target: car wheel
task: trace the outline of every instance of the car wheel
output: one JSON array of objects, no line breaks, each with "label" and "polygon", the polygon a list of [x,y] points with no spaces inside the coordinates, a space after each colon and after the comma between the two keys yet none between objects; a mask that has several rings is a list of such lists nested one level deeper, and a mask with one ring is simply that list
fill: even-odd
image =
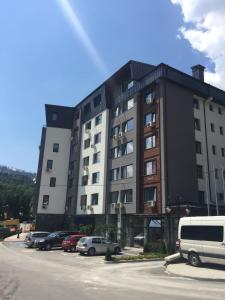
[{"label": "car wheel", "polygon": [[94,256],[96,252],[95,248],[90,248],[88,251],[88,255],[90,256]]},{"label": "car wheel", "polygon": [[118,247],[117,246],[114,250],[114,254],[117,255],[121,252],[120,248]]},{"label": "car wheel", "polygon": [[46,244],[45,249],[46,250],[48,251],[51,250],[51,244]]},{"label": "car wheel", "polygon": [[188,259],[190,264],[192,265],[190,266],[198,267],[201,263],[200,259],[197,253],[191,252],[189,255]]},{"label": "car wheel", "polygon": [[76,251],[76,247],[74,246],[73,246],[70,248],[71,252],[75,252]]}]

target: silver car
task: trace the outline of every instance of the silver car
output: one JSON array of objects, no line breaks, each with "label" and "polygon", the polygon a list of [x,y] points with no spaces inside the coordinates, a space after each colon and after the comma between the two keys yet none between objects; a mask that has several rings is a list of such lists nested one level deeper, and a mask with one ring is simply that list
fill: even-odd
[{"label": "silver car", "polygon": [[119,245],[118,243],[114,243],[108,240],[101,236],[91,236],[89,237],[82,237],[79,241],[76,247],[76,250],[81,253],[86,253],[90,256],[92,256],[96,254],[106,254],[107,250],[108,249],[109,249],[111,253],[118,254],[119,254],[121,250]]},{"label": "silver car", "polygon": [[36,247],[38,241],[46,237],[51,233],[49,232],[32,232],[28,233],[25,239],[24,243],[27,247],[31,248],[32,247]]}]

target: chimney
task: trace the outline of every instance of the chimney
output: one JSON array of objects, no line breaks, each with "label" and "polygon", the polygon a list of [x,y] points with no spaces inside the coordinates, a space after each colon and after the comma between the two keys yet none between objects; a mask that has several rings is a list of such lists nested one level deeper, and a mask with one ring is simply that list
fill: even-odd
[{"label": "chimney", "polygon": [[192,76],[197,79],[204,82],[204,71],[205,67],[199,64],[197,65],[196,65],[192,67],[191,66],[192,72]]}]

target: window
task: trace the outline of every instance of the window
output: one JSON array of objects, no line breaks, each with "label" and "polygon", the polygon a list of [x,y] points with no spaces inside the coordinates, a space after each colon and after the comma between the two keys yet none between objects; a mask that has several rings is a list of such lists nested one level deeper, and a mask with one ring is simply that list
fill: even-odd
[{"label": "window", "polygon": [[223,202],[224,200],[224,194],[222,193],[217,193],[217,198],[218,202]]},{"label": "window", "polygon": [[134,85],[134,81],[130,81],[127,86],[127,89],[129,89],[133,87]]},{"label": "window", "polygon": [[195,130],[201,131],[199,130],[201,130],[200,127],[200,120],[196,118],[194,120],[194,126]]},{"label": "window", "polygon": [[94,137],[94,144],[97,144],[101,142],[101,133],[97,133],[99,134],[95,134]]},{"label": "window", "polygon": [[203,191],[198,191],[198,200],[200,205],[204,205],[205,201],[205,192]]},{"label": "window", "polygon": [[113,191],[115,192],[110,192],[110,203],[117,203],[118,201],[119,192],[117,191]]},{"label": "window", "polygon": [[96,194],[92,194],[91,197],[91,205],[98,205],[98,193],[94,193]]},{"label": "window", "polygon": [[83,166],[89,166],[89,156],[88,156],[84,158],[83,159]]},{"label": "window", "polygon": [[195,109],[199,109],[199,101],[198,100],[194,98],[193,101],[193,105]]},{"label": "window", "polygon": [[94,107],[96,107],[100,105],[101,103],[101,94],[97,95],[93,100],[94,104]]},{"label": "window", "polygon": [[99,182],[100,173],[98,172],[96,172],[92,174],[92,184],[100,183]]},{"label": "window", "polygon": [[112,136],[116,136],[119,135],[120,130],[120,126],[116,126],[112,128]]},{"label": "window", "polygon": [[197,240],[208,241],[213,241],[222,242],[223,240],[223,226],[202,226],[204,225],[197,226],[193,225],[190,225],[186,226],[182,226],[181,229],[181,239]]},{"label": "window", "polygon": [[43,195],[42,208],[47,208],[47,207],[49,204],[49,195]]},{"label": "window", "polygon": [[80,204],[81,208],[86,207],[87,203],[87,195],[81,195],[80,200]]},{"label": "window", "polygon": [[114,118],[115,117],[116,117],[120,115],[121,111],[121,109],[119,105],[118,106],[114,108],[112,112]]},{"label": "window", "polygon": [[59,152],[59,144],[57,143],[53,143],[53,152]]},{"label": "window", "polygon": [[50,180],[50,187],[55,187],[56,185],[56,177],[51,177]]},{"label": "window", "polygon": [[85,126],[85,130],[90,130],[91,128],[91,121],[90,121],[86,123]]},{"label": "window", "polygon": [[218,112],[221,116],[222,113],[222,111],[221,107],[218,107]]},{"label": "window", "polygon": [[144,175],[151,175],[156,174],[156,160],[151,160],[144,163]]},{"label": "window", "polygon": [[101,239],[99,238],[93,238],[92,241],[93,244],[101,244]]},{"label": "window", "polygon": [[99,163],[100,161],[100,152],[96,152],[98,153],[94,153],[93,156],[93,164]]},{"label": "window", "polygon": [[157,188],[153,186],[152,187],[148,187],[144,189],[144,202],[152,201],[156,201],[157,197]]},{"label": "window", "polygon": [[212,145],[212,152],[215,156],[216,154],[216,146],[214,145]]},{"label": "window", "polygon": [[127,102],[127,110],[131,110],[129,109],[133,108],[134,104],[134,99],[132,98],[133,99],[129,99]]},{"label": "window", "polygon": [[213,123],[210,123],[211,131],[211,132],[215,132],[215,128]]},{"label": "window", "polygon": [[102,123],[102,114],[98,115],[95,119],[95,124],[96,126]]},{"label": "window", "polygon": [[151,113],[147,113],[145,116],[144,120],[144,124],[147,125],[151,123],[154,123],[155,121],[155,113],[149,112]]},{"label": "window", "polygon": [[121,156],[121,151],[120,147],[115,147],[111,149],[111,158],[117,158]]},{"label": "window", "polygon": [[53,166],[53,160],[47,160],[47,170],[52,170]]},{"label": "window", "polygon": [[122,145],[122,155],[126,155],[132,153],[133,151],[133,141],[131,141],[127,143]]},{"label": "window", "polygon": [[133,177],[133,165],[129,165],[121,167],[121,178],[124,178],[122,179]]},{"label": "window", "polygon": [[211,103],[209,106],[209,110],[212,111],[213,111],[213,105]]},{"label": "window", "polygon": [[69,179],[68,183],[68,187],[71,188],[72,188],[73,184],[73,179],[71,179],[73,178]]},{"label": "window", "polygon": [[221,126],[219,127],[220,133],[220,135],[224,135],[224,131],[223,126]]},{"label": "window", "polygon": [[225,170],[223,170],[223,178],[225,181]]},{"label": "window", "polygon": [[201,142],[197,141],[195,141],[195,145],[196,151],[197,154],[201,154],[202,153],[202,149]]},{"label": "window", "polygon": [[115,169],[110,170],[110,177],[111,181],[114,181],[119,180],[119,168],[115,168]]},{"label": "window", "polygon": [[202,179],[203,177],[203,167],[201,165],[197,165],[196,167],[197,177],[198,178]]},{"label": "window", "polygon": [[92,104],[88,103],[84,106],[84,112],[86,115],[90,113],[91,111],[91,105]]},{"label": "window", "polygon": [[122,190],[121,193],[121,202],[124,203],[128,203],[132,202],[132,189],[127,189],[129,190]]},{"label": "window", "polygon": [[90,138],[89,138],[85,140],[84,143],[84,149],[91,147],[90,146]]},{"label": "window", "polygon": [[215,168],[215,179],[218,179],[218,170],[219,169]]},{"label": "window", "polygon": [[88,175],[84,175],[83,177],[82,175],[82,186],[84,186],[88,185]]},{"label": "window", "polygon": [[54,113],[52,113],[51,117],[52,121],[57,121],[58,117],[58,115],[55,111]]},{"label": "window", "polygon": [[153,136],[145,137],[144,140],[144,147],[145,151],[146,149],[150,149],[154,147],[156,147],[156,138],[154,134]]},{"label": "window", "polygon": [[221,153],[222,157],[225,157],[225,148],[221,148]]},{"label": "window", "polygon": [[134,123],[133,119],[131,119],[127,121],[122,124],[122,132],[127,132],[131,130],[133,130],[134,124]]},{"label": "window", "polygon": [[152,90],[150,93],[149,93],[145,96],[145,100],[146,104],[152,104],[154,102],[155,94]]}]

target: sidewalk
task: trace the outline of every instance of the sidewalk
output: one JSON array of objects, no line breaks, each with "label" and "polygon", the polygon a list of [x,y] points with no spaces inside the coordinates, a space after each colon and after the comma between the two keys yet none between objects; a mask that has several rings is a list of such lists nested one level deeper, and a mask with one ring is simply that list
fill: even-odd
[{"label": "sidewalk", "polygon": [[22,242],[24,241],[27,234],[28,233],[20,233],[19,238],[17,238],[17,234],[6,238],[3,240],[6,242]]},{"label": "sidewalk", "polygon": [[123,250],[122,248],[122,254],[125,255],[139,255],[142,251],[143,253],[143,248],[141,247],[130,247],[126,246]]},{"label": "sidewalk", "polygon": [[195,279],[206,280],[225,281],[225,266],[204,264],[200,267],[193,267],[185,263],[179,263],[175,264],[171,264],[167,266],[166,272],[169,274],[185,277]]}]

